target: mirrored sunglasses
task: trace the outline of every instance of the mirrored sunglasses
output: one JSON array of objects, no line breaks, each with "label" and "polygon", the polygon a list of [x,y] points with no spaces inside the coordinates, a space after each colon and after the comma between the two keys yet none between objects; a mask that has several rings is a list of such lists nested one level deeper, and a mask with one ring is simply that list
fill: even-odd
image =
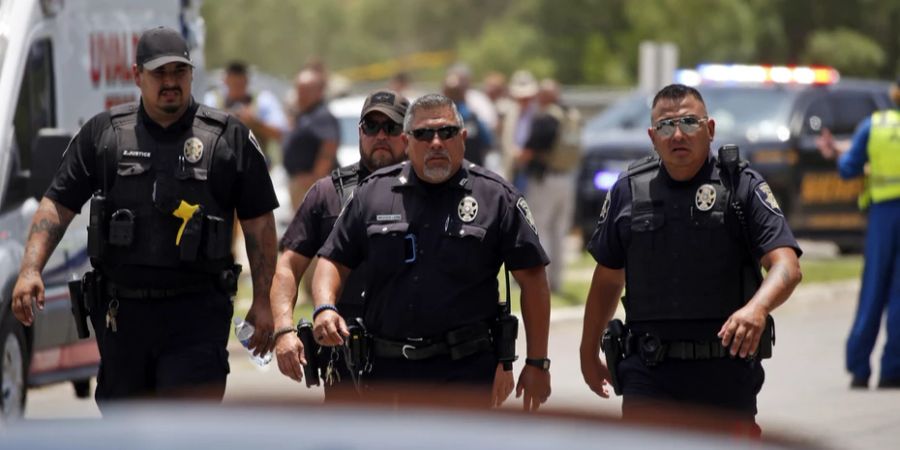
[{"label": "mirrored sunglasses", "polygon": [[680,129],[683,134],[692,134],[699,130],[701,124],[707,120],[707,117],[700,118],[693,116],[686,116],[684,117],[660,120],[654,126],[655,131],[662,137],[670,137],[674,135],[676,126]]}]

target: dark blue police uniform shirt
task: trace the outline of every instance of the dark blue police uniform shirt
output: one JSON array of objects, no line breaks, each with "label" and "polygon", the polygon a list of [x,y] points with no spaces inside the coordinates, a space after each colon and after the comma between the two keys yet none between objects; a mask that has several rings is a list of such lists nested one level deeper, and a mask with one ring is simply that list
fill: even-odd
[{"label": "dark blue police uniform shirt", "polygon": [[371,332],[385,338],[396,339],[437,336],[464,325],[494,318],[498,313],[498,288],[497,275],[502,264],[512,271],[547,265],[549,260],[539,241],[527,203],[517,190],[497,175],[467,161],[463,161],[462,168],[446,182],[434,186],[420,181],[408,162],[376,171],[359,186],[318,254],[352,269],[365,260],[368,265],[365,323]]},{"label": "dark blue police uniform shirt", "polygon": [[[743,207],[747,211],[750,246],[754,257],[757,261],[769,251],[782,247],[790,247],[799,255],[803,254],[771,190],[760,174],[750,169],[745,169],[742,173],[738,190],[743,200]],[[588,246],[589,251],[597,263],[611,269],[624,269],[626,251],[631,239],[631,221],[632,195],[627,173],[623,173],[610,190],[602,208],[597,227]],[[709,181],[715,160],[712,156],[693,179],[685,181],[671,180],[663,166],[660,167],[660,174],[672,189],[696,189],[701,185]]]}]

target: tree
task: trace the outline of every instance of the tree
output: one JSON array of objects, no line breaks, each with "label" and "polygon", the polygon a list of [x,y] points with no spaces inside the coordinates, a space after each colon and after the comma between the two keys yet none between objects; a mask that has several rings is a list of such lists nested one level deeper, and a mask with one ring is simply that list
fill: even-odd
[{"label": "tree", "polygon": [[833,31],[814,31],[808,39],[808,44],[802,59],[804,63],[831,65],[844,75],[863,77],[876,77],[885,63],[885,53],[878,44],[868,37],[859,32],[844,28],[840,28]]}]

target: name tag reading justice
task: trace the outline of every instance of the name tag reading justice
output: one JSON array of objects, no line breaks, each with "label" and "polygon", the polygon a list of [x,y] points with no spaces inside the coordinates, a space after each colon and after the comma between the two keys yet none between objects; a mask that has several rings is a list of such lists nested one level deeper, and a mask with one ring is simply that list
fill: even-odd
[{"label": "name tag reading justice", "polygon": [[376,216],[376,220],[380,222],[393,222],[400,221],[403,217],[399,214],[380,214]]}]

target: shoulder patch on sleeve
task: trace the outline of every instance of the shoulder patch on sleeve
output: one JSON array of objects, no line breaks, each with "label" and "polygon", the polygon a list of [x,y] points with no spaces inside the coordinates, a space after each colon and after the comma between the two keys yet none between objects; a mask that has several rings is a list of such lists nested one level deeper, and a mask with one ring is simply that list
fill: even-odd
[{"label": "shoulder patch on sleeve", "polygon": [[524,197],[520,197],[516,204],[517,208],[524,217],[526,221],[534,232],[537,234],[537,231],[534,219],[529,207]]},{"label": "shoulder patch on sleeve", "polygon": [[603,223],[607,220],[609,212],[611,195],[611,190],[607,192],[604,202],[601,209],[600,214],[598,221],[599,225]]},{"label": "shoulder patch on sleeve", "polygon": [[248,129],[248,137],[250,141],[257,151],[264,157],[265,157],[265,155],[261,148],[261,146],[259,142],[252,131]]},{"label": "shoulder patch on sleeve", "polygon": [[765,207],[775,214],[783,217],[783,214],[773,192],[767,182],[762,182],[755,190],[755,194],[762,202]]}]

